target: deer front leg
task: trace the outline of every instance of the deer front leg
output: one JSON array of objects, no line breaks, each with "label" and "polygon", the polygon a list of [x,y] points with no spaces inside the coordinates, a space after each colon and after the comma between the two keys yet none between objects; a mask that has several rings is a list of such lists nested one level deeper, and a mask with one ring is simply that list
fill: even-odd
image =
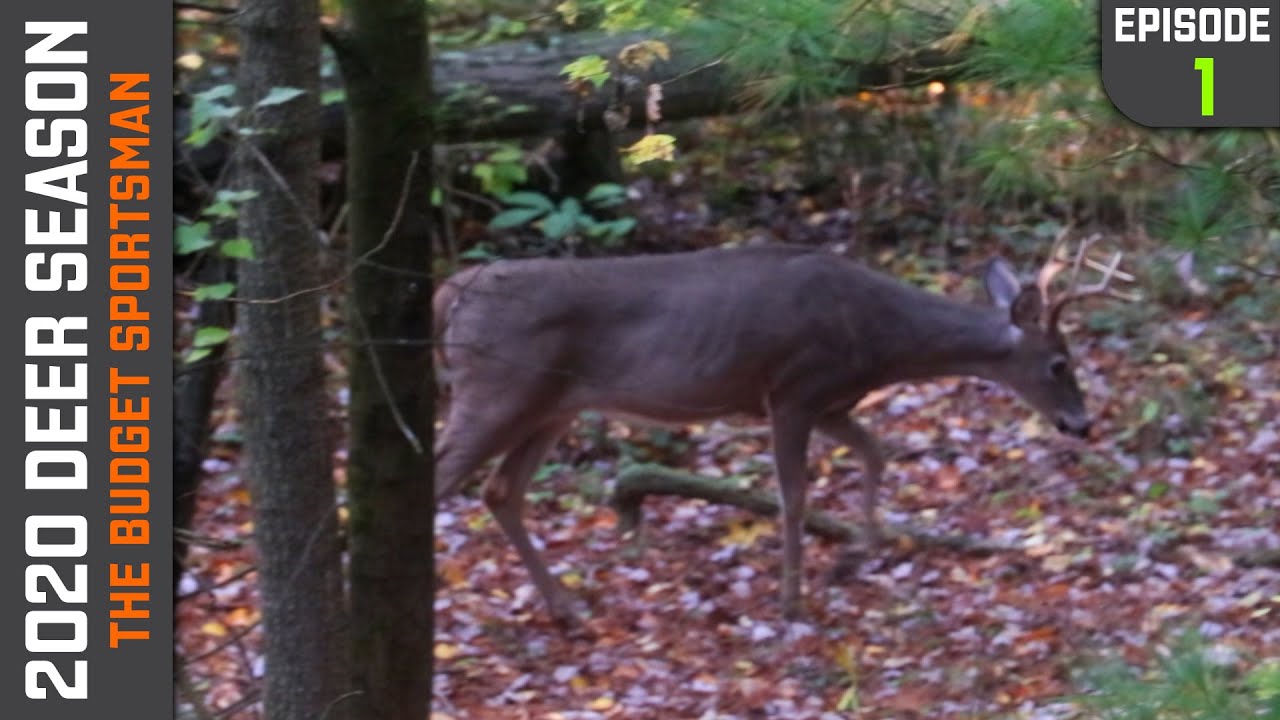
[{"label": "deer front leg", "polygon": [[788,619],[796,619],[801,615],[802,553],[802,525],[805,512],[805,499],[807,487],[806,454],[813,421],[796,413],[778,412],[775,407],[771,412],[773,447],[780,490],[783,520],[783,561],[781,591],[782,614]]},{"label": "deer front leg", "polygon": [[850,447],[859,455],[864,465],[865,473],[863,484],[863,512],[868,538],[872,544],[878,543],[884,536],[876,513],[876,508],[878,489],[882,479],[885,463],[877,442],[872,435],[847,413],[840,412],[824,416],[818,424],[819,431],[838,442]]}]

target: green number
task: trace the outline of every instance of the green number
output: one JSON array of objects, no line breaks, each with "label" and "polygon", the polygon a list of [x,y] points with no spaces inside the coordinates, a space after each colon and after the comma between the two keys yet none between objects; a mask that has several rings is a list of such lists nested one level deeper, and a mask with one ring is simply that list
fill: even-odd
[{"label": "green number", "polygon": [[1194,64],[1195,69],[1201,72],[1201,115],[1207,117],[1214,115],[1214,59],[1210,57],[1197,57]]}]

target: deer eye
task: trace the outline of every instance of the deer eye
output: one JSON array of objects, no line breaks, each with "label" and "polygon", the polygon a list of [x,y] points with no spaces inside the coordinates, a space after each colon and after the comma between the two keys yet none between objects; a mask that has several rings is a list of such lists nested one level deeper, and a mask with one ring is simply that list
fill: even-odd
[{"label": "deer eye", "polygon": [[1069,365],[1066,359],[1061,357],[1057,357],[1050,362],[1049,369],[1050,375],[1055,379],[1061,379],[1067,376],[1070,372]]}]

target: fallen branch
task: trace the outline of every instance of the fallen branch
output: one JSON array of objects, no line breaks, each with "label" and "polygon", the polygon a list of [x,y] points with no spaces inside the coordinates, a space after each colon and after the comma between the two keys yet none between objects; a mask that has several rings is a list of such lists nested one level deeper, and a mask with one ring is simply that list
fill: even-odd
[{"label": "fallen branch", "polygon": [[[641,464],[628,467],[619,474],[610,502],[619,516],[619,527],[624,533],[639,528],[642,503],[649,495],[667,495],[695,499],[742,508],[756,515],[772,517],[780,513],[780,505],[773,495],[763,491],[741,487],[734,480],[704,476],[654,464]],[[1003,552],[1022,552],[1024,548],[964,534],[941,534],[907,524],[888,524],[884,530],[889,540],[982,555]],[[809,510],[802,525],[806,532],[826,540],[850,544],[867,541],[865,527],[843,521],[817,510]],[[1236,566],[1280,568],[1280,549],[1259,549],[1224,553]],[[1169,543],[1166,548],[1191,544],[1194,540],[1178,538]]]},{"label": "fallen branch", "polygon": [[[625,532],[638,528],[643,501],[650,495],[672,495],[739,507],[759,516],[777,516],[781,505],[772,495],[762,491],[740,487],[731,480],[707,477],[654,464],[641,464],[628,467],[619,474],[610,502],[619,515],[620,528]],[[906,524],[888,524],[884,532],[890,540],[904,540],[924,547],[937,547],[982,555],[1021,549],[964,534],[939,534]],[[844,543],[866,541],[866,531],[862,526],[842,521],[820,511],[810,509],[803,522],[804,531],[824,539]]]}]

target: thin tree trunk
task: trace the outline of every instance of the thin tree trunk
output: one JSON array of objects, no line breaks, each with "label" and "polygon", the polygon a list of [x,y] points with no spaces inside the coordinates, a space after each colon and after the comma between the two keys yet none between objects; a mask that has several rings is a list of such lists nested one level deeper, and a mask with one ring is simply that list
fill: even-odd
[{"label": "thin tree trunk", "polygon": [[[226,344],[212,347],[210,356],[189,365],[179,360],[175,363],[174,394],[173,476],[174,498],[173,584],[175,596],[184,571],[188,547],[187,533],[191,530],[200,483],[203,462],[210,434],[210,418],[218,385],[224,376]],[[232,304],[219,300],[207,300],[199,304],[198,316],[203,326],[230,327],[233,321]],[[230,280],[230,259],[206,258],[197,275],[199,284],[208,285]]]},{"label": "thin tree trunk", "polygon": [[352,349],[349,361],[350,393],[350,443],[348,467],[352,660],[360,717],[372,720],[421,720],[427,716],[431,688],[433,560],[432,426],[435,385],[431,375],[430,335],[431,259],[431,90],[425,5],[419,0],[351,0],[347,5],[350,28],[339,40],[339,58],[347,89],[348,131],[348,190],[351,260],[356,269],[349,282],[347,317]]},{"label": "thin tree trunk", "polygon": [[[266,654],[265,716],[273,720],[311,720],[344,717],[341,699],[348,688],[346,626],[327,402],[321,352],[320,298],[312,292],[278,302],[242,305],[238,317],[244,360],[236,367],[258,551]],[[317,0],[245,0],[238,18],[242,47],[239,82],[242,104],[251,109],[274,88],[299,88],[306,92],[285,102],[253,109],[242,124],[253,130],[240,157],[238,189],[257,191],[257,197],[243,205],[239,219],[240,233],[253,241],[256,258],[240,264],[238,295],[253,299],[279,298],[319,284],[318,236],[313,225],[318,203],[318,90],[320,41]]]}]

